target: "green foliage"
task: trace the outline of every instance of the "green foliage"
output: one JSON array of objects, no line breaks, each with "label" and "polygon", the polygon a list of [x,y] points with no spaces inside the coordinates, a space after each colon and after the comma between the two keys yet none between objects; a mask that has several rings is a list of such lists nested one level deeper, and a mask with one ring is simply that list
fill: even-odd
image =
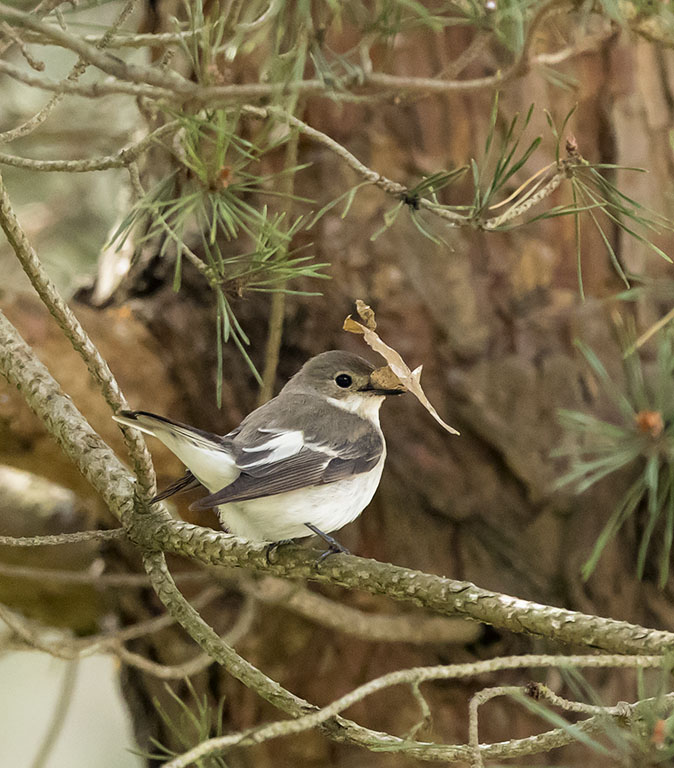
[{"label": "green foliage", "polygon": [[[306,166],[293,162],[269,173],[269,154],[297,142],[298,137],[278,113],[263,126],[242,117],[235,98],[226,108],[198,110],[184,103],[177,114],[158,104],[181,128],[166,149],[173,155],[174,169],[141,195],[117,232],[119,244],[132,233],[137,246],[155,242],[161,256],[175,260],[174,288],[180,288],[185,257],[202,270],[214,293],[218,319],[218,360],[222,360],[221,344],[230,339],[246,357],[256,377],[260,378],[246,351],[248,340],[236,317],[236,301],[250,291],[291,291],[294,278],[323,278],[322,267],[293,248],[293,237],[314,225],[328,211],[343,202],[346,217],[362,181],[323,205],[316,214],[292,212],[305,201],[292,194],[295,175]],[[505,69],[514,74],[538,27],[555,7],[555,0],[430,0],[357,0],[324,2],[268,0],[233,3],[184,0],[173,30],[184,35],[177,44],[188,69],[201,86],[223,84],[223,65],[240,58],[246,68],[249,55],[259,82],[278,85],[266,102],[280,105],[285,116],[301,110],[301,95],[292,84],[309,78],[324,84],[323,97],[337,100],[367,98],[352,88],[366,82],[374,47],[392,46],[397,36],[422,30],[440,33],[448,26],[465,25],[509,52]],[[583,296],[581,224],[588,221],[597,229],[617,273],[629,285],[615,250],[614,235],[616,228],[664,258],[669,258],[652,240],[659,230],[672,228],[671,222],[649,211],[618,188],[612,179],[619,167],[586,162],[572,142],[564,142],[570,111],[558,131],[549,115],[548,120],[556,146],[554,162],[529,170],[540,154],[544,136],[531,136],[533,104],[525,114],[503,118],[496,93],[489,119],[483,153],[460,167],[434,171],[411,185],[383,215],[383,224],[371,235],[373,240],[393,226],[404,210],[422,235],[437,244],[443,243],[442,227],[463,227],[486,231],[505,231],[557,216],[574,216],[579,290]],[[624,4],[606,0],[599,4],[581,3],[574,10],[576,27],[586,26],[598,12],[624,24]],[[351,25],[357,41],[349,51],[334,51],[329,44],[331,34]],[[561,184],[568,190],[568,202],[531,215]],[[671,13],[643,0],[632,5],[645,17],[656,13],[664,18]],[[452,185],[473,186],[463,202],[447,202]],[[564,76],[552,69],[548,74],[564,85]],[[440,226],[428,222],[433,213]]]},{"label": "green foliage", "polygon": [[[579,291],[583,298],[581,243],[581,219],[587,218],[599,232],[615,270],[629,288],[629,283],[605,229],[607,225],[618,228],[670,263],[670,257],[650,239],[663,230],[674,230],[674,222],[648,209],[621,191],[608,177],[618,170],[640,172],[645,170],[609,164],[592,164],[582,158],[572,138],[566,140],[566,157],[561,156],[567,123],[575,112],[575,107],[567,113],[559,130],[547,110],[546,117],[555,141],[555,161],[540,168],[511,191],[520,173],[537,153],[543,140],[541,135],[524,140],[535,108],[532,104],[523,119],[517,113],[498,131],[502,122],[497,92],[493,102],[483,154],[480,160],[471,159],[470,164],[450,171],[442,171],[428,176],[406,193],[400,202],[385,212],[383,226],[372,235],[373,241],[392,226],[403,209],[407,208],[414,224],[423,235],[434,242],[442,242],[435,231],[431,232],[420,215],[420,208],[436,212],[449,220],[450,226],[469,226],[486,231],[504,231],[561,216],[573,216],[575,221],[576,251]],[[445,204],[438,199],[438,192],[461,179],[470,167],[473,186],[472,201],[468,204]],[[538,215],[526,216],[530,208],[547,198],[550,184],[570,186],[572,202],[551,207]]]},{"label": "green foliage", "polygon": [[[583,568],[583,576],[587,579],[595,568],[604,549],[628,520],[637,516],[643,524],[636,566],[638,577],[643,578],[647,557],[657,557],[660,587],[664,587],[668,577],[674,529],[674,334],[669,330],[660,333],[658,345],[656,371],[647,373],[637,353],[633,351],[623,357],[624,383],[622,387],[615,382],[594,352],[582,343],[577,345],[597,377],[599,384],[616,408],[619,415],[619,423],[610,423],[591,415],[575,411],[560,410],[559,418],[561,426],[577,438],[578,444],[558,450],[555,455],[570,457],[571,468],[559,481],[559,486],[574,484],[577,493],[582,493],[604,478],[617,472],[630,473],[636,477],[613,511]],[[633,334],[623,333],[621,341],[624,349],[633,348]]]},{"label": "green foliage", "polygon": [[[188,750],[207,739],[223,736],[223,714],[225,698],[221,698],[215,708],[210,705],[206,693],[200,698],[188,677],[184,681],[189,697],[181,698],[167,683],[164,688],[177,707],[177,715],[168,712],[157,698],[152,701],[167,730],[181,747],[180,752],[170,748],[151,737],[151,741],[157,752],[152,753],[136,752],[147,759],[166,761]],[[199,759],[191,764],[196,768],[227,768],[227,764],[221,756],[213,754]]]},{"label": "green foliage", "polygon": [[475,220],[482,218],[487,209],[493,207],[494,198],[525,164],[541,143],[542,137],[536,136],[522,153],[517,154],[523,136],[530,122],[535,107],[532,103],[520,128],[519,126],[520,115],[516,114],[509,122],[500,140],[500,144],[493,159],[491,151],[495,144],[496,125],[499,115],[497,94],[494,99],[485,146],[483,159],[479,167],[475,159],[471,163],[474,185],[474,196],[471,214],[471,218]]},{"label": "green foliage", "polygon": [[[174,290],[180,290],[183,262],[186,255],[201,269],[216,297],[218,361],[222,364],[222,343],[232,340],[241,351],[258,381],[260,377],[245,349],[249,342],[233,311],[232,300],[250,291],[292,291],[285,284],[296,278],[327,278],[321,271],[327,264],[318,264],[292,247],[293,237],[306,227],[305,216],[290,217],[284,211],[272,213],[258,202],[261,197],[277,197],[293,201],[310,202],[279,190],[280,182],[307,166],[298,165],[273,173],[265,173],[260,170],[263,157],[293,138],[289,131],[280,139],[270,138],[271,124],[259,132],[256,143],[245,138],[238,111],[221,109],[192,115],[182,114],[173,116],[181,125],[177,140],[167,147],[176,160],[177,167],[138,200],[113,236],[119,248],[132,233],[136,247],[150,241],[159,241],[159,255],[175,257]],[[222,243],[240,241],[227,250]],[[221,375],[218,379],[218,402],[220,398]],[[246,240],[251,246],[244,251]]]},{"label": "green foliage", "polygon": [[[599,212],[611,223],[666,260],[671,263],[671,258],[639,230],[646,230],[653,234],[657,234],[663,229],[672,230],[674,226],[672,222],[664,217],[652,212],[619,190],[601,171],[615,171],[622,167],[609,164],[591,164],[581,159],[574,171],[571,182],[575,201],[584,204],[577,207],[584,209],[599,233],[610,256],[613,266],[627,287],[630,285],[609,238],[600,223],[598,217]],[[623,167],[622,169],[645,173],[644,169]],[[577,222],[576,231],[579,238],[580,226]],[[578,213],[574,213],[576,219],[578,223]]]}]

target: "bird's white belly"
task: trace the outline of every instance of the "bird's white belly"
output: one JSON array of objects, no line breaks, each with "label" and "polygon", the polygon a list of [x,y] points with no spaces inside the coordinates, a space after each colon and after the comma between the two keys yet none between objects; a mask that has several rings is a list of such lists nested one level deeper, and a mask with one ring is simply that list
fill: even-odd
[{"label": "bird's white belly", "polygon": [[385,450],[378,464],[369,472],[325,485],[315,486],[266,497],[223,505],[217,508],[219,518],[223,526],[233,534],[253,541],[276,541],[313,535],[305,523],[311,523],[324,533],[336,531],[355,519],[371,500],[379,484],[385,460]]}]

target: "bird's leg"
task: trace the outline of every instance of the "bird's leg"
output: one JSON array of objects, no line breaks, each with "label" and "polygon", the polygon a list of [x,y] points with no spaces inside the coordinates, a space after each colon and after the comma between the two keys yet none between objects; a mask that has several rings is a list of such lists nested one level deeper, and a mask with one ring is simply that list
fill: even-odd
[{"label": "bird's leg", "polygon": [[271,543],[267,546],[265,550],[265,554],[266,560],[268,565],[273,565],[274,563],[273,557],[278,549],[282,545],[294,543],[293,539],[283,539]]},{"label": "bird's leg", "polygon": [[306,526],[315,534],[322,538],[328,545],[328,549],[320,555],[317,561],[319,563],[329,555],[337,553],[351,554],[348,549],[343,546],[335,539],[322,531],[314,525],[310,523],[305,523]]}]

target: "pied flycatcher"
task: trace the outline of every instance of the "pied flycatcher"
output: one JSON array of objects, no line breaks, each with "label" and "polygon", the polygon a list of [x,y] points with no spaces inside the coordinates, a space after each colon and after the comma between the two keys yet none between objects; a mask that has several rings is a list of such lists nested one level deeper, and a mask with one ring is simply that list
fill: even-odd
[{"label": "pied flycatcher", "polygon": [[211,493],[190,506],[197,511],[214,507],[224,530],[249,540],[275,542],[318,534],[334,549],[344,550],[329,534],[354,520],[372,499],[380,480],[387,452],[379,421],[379,410],[386,395],[399,394],[405,390],[378,388],[371,378],[376,368],[358,355],[342,351],[327,351],[312,358],[292,377],[277,396],[249,414],[236,429],[221,437],[144,411],[122,411],[113,419],[159,439],[188,467],[187,474],[152,500],[157,502],[171,495],[202,485]]}]

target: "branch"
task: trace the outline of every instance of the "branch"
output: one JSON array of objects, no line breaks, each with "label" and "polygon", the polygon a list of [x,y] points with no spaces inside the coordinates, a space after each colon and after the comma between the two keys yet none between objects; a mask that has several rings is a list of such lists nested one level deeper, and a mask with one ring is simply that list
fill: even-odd
[{"label": "branch", "polygon": [[[181,679],[197,674],[215,663],[215,659],[207,653],[202,653],[180,664],[172,665],[165,665],[150,660],[128,650],[121,645],[112,649],[121,661],[128,665],[133,666],[148,674],[164,680]],[[255,602],[249,598],[245,603],[235,623],[221,638],[223,643],[234,646],[250,631],[255,617]]]},{"label": "branch", "polygon": [[171,88],[161,88],[144,84],[131,83],[115,80],[109,80],[87,84],[67,81],[57,81],[28,71],[4,61],[0,61],[0,72],[8,75],[14,79],[27,85],[51,92],[72,94],[90,98],[98,98],[105,95],[116,94],[122,94],[159,100],[175,100],[175,96]]},{"label": "branch", "polygon": [[178,130],[180,126],[179,121],[172,121],[163,125],[147,135],[137,142],[120,150],[114,154],[102,157],[76,160],[38,160],[20,157],[0,152],[0,163],[33,171],[48,172],[82,172],[101,171],[126,167],[144,152],[151,147],[153,143],[166,136],[170,136]]},{"label": "branch", "polygon": [[[674,643],[674,634],[540,605],[483,590],[469,584],[350,556],[334,555],[317,568],[315,554],[290,547],[277,553],[278,564],[268,565],[264,545],[245,544],[233,537],[171,519],[160,505],[152,514],[134,514],[133,481],[103,441],[92,430],[35,356],[0,312],[0,371],[22,391],[26,400],[104,499],[125,525],[131,539],[146,550],[145,563],[156,590],[175,620],[182,624],[207,653],[226,666],[229,672],[281,709],[295,718],[316,710],[309,703],[291,693],[232,651],[181,596],[167,572],[163,553],[156,551],[157,547],[219,565],[243,566],[266,572],[339,584],[410,601],[441,613],[459,613],[519,632],[542,634],[553,639],[634,654],[664,650]],[[469,756],[470,748],[427,744],[398,738],[369,730],[335,715],[320,725],[332,739],[371,748],[398,751],[427,760],[466,760]],[[514,743],[522,751],[545,749],[548,742],[542,736]],[[556,745],[562,736],[545,734]]]},{"label": "branch", "polygon": [[[658,667],[662,665],[663,657],[633,657],[624,665],[625,657],[547,656],[524,656],[520,657],[507,657],[469,664],[416,668],[389,673],[360,686],[321,709],[294,720],[279,721],[243,732],[206,740],[187,752],[165,764],[164,768],[186,768],[198,759],[233,746],[246,746],[308,730],[319,725],[369,696],[394,685],[419,683],[431,680],[460,679],[503,669],[560,666],[596,667],[629,666],[633,668]],[[479,745],[473,732],[471,746],[454,747],[458,757],[448,759],[452,761],[465,760],[477,750],[481,764],[482,758],[510,758],[539,751],[548,751],[550,739],[559,738],[568,743],[574,740],[573,733],[563,729],[557,729],[534,737],[487,745]],[[475,695],[471,701],[471,708],[476,709],[477,705],[495,696],[523,692],[521,687],[510,686],[506,688],[488,689]],[[602,714],[622,716],[627,706],[632,711],[645,706],[646,701],[632,705],[621,705],[613,711],[609,708],[602,708]],[[536,741],[545,742],[545,747],[522,753],[523,741],[532,746]],[[602,723],[595,718],[582,724],[587,729],[601,727]],[[428,744],[429,748],[439,746]]]},{"label": "branch", "polygon": [[[174,44],[188,43],[203,33],[203,28],[198,28],[176,32],[154,33],[119,33],[114,39],[109,41],[105,47],[110,48],[131,48],[164,47]],[[26,42],[45,45],[55,44],[50,38],[38,32],[27,30],[22,37]],[[103,35],[90,34],[82,36],[82,40],[90,45],[98,46],[103,39]]]},{"label": "branch", "polygon": [[[22,267],[39,296],[75,350],[83,359],[92,377],[113,411],[127,408],[127,402],[107,364],[44,269],[14,213],[4,184],[0,175],[0,224]],[[144,497],[147,501],[155,494],[156,486],[151,457],[141,434],[134,430],[124,429],[123,434]]]},{"label": "branch", "polygon": [[469,743],[472,755],[471,768],[483,768],[484,764],[483,760],[482,747],[479,742],[478,717],[478,710],[479,706],[494,698],[501,696],[513,696],[523,692],[523,688],[519,686],[499,686],[479,691],[472,696],[469,703]]},{"label": "branch", "polygon": [[279,548],[274,564],[267,563],[266,545],[246,542],[233,536],[172,519],[169,524],[159,526],[152,531],[152,539],[163,551],[194,558],[204,563],[240,567],[290,578],[329,583],[410,602],[442,615],[461,615],[513,632],[542,636],[554,641],[595,648],[614,653],[663,653],[674,641],[674,633],[646,628],[629,623],[540,604],[480,588],[472,584],[389,564],[348,555],[334,555],[317,564],[315,551],[290,546]]},{"label": "branch", "polygon": [[[114,56],[104,53],[101,49],[110,45],[112,40],[94,36],[79,37],[22,11],[0,3],[0,14],[26,29],[25,39],[62,46],[77,53],[81,59],[113,77],[115,81],[83,86],[71,83],[57,83],[46,78],[36,77],[3,62],[0,70],[31,85],[60,93],[69,92],[91,97],[107,93],[128,93],[177,102],[189,101],[213,107],[239,100],[265,98],[291,92],[297,95],[322,93],[335,99],[343,96],[345,89],[356,87],[368,90],[388,89],[399,97],[402,93],[411,92],[427,94],[472,91],[500,86],[524,73],[538,60],[530,55],[540,26],[550,12],[567,4],[567,0],[549,0],[541,4],[530,20],[522,50],[510,66],[485,77],[465,80],[411,77],[362,70],[340,80],[340,90],[320,78],[298,81],[204,86],[188,80],[177,73],[153,66],[131,65]],[[192,39],[194,31],[164,35],[133,35],[117,38],[114,45],[162,45]],[[259,23],[264,23],[278,11],[272,2],[267,11],[249,27],[249,31]]]},{"label": "branch", "polygon": [[92,486],[100,493],[110,510],[122,523],[127,531],[131,529],[135,502],[135,482],[127,469],[122,465],[113,452],[87,422],[68,396],[62,390],[44,365],[39,360],[0,310],[0,372],[8,381],[19,389],[28,405],[41,420],[50,434],[54,436],[64,452],[75,464]]},{"label": "branch", "polygon": [[317,566],[315,553],[294,547],[282,548],[277,554],[277,562],[268,564],[265,545],[243,542],[235,537],[172,519],[160,506],[154,513],[137,516],[133,514],[133,483],[127,472],[105,444],[91,429],[69,399],[65,397],[44,366],[37,360],[0,312],[0,372],[21,389],[29,404],[59,441],[67,455],[74,459],[87,479],[101,492],[112,511],[121,519],[133,541],[149,551],[161,547],[164,551],[194,558],[208,564],[247,568],[290,578],[300,578],[339,585],[414,603],[442,615],[461,615],[515,632],[543,636],[555,641],[594,647],[611,652],[632,654],[662,652],[674,643],[674,633],[649,629],[628,623],[544,605],[485,590],[471,584],[371,560],[345,555],[332,556]]},{"label": "branch", "polygon": [[465,620],[412,614],[391,615],[367,613],[335,601],[307,589],[296,583],[270,577],[261,581],[244,580],[241,586],[244,592],[252,595],[263,602],[281,606],[302,616],[308,620],[358,638],[373,642],[425,644],[443,643],[464,644],[474,642],[483,634],[480,625]]},{"label": "branch", "polygon": [[[90,585],[100,588],[146,588],[150,585],[147,575],[143,573],[99,573],[95,567],[85,570],[71,570],[24,566],[11,563],[0,562],[0,575],[18,579],[33,580],[43,582],[67,584]],[[210,580],[212,576],[208,570],[178,572],[174,578],[177,583],[192,583]],[[0,546],[17,540],[30,542],[36,539],[51,538],[59,539],[72,534],[63,534],[62,536],[46,537],[38,537],[23,539],[14,539],[7,537],[0,538]],[[37,542],[23,545],[26,546],[37,546],[43,544],[59,544],[72,543],[69,541]],[[119,538],[127,535],[122,528],[113,530],[120,533]],[[112,533],[108,530],[94,533]],[[12,542],[9,546],[17,546]]]},{"label": "branch", "polygon": [[[22,537],[0,536],[0,546],[23,547],[50,546],[77,543],[94,540],[103,541],[118,540],[125,537],[126,533],[122,527],[117,529],[107,530],[86,531],[30,537]],[[0,321],[2,316],[0,312]]]},{"label": "branch", "polygon": [[[170,615],[166,614],[135,623],[112,632],[107,632],[75,639],[67,630],[46,627],[34,620],[28,619],[0,605],[0,617],[28,647],[35,648],[61,659],[72,660],[101,653],[118,652],[124,642],[148,636],[172,626],[176,623]],[[219,588],[210,586],[199,593],[192,601],[194,608],[201,609],[223,594]],[[238,630],[234,634],[235,640],[240,637]],[[235,627],[238,622],[227,632],[226,638]]]},{"label": "branch", "polygon": [[[291,693],[240,656],[218,636],[185,599],[177,589],[168,570],[163,552],[147,552],[144,556],[144,564],[156,592],[174,619],[182,625],[210,657],[224,666],[231,674],[273,705],[295,718],[318,709],[303,699]],[[393,737],[367,729],[342,718],[334,718],[321,723],[322,727],[332,739],[371,748],[375,745],[394,746],[405,742]]]},{"label": "branch", "polygon": [[[58,5],[66,0],[42,0],[32,11],[32,14],[37,18],[41,18],[52,11]],[[15,42],[12,38],[6,41],[0,41],[0,57],[4,54],[13,46]]]},{"label": "branch", "polygon": [[36,358],[0,312],[0,372],[21,389],[27,401],[96,489],[100,491],[110,508],[123,522],[131,539],[147,550],[157,549],[194,558],[207,564],[241,567],[290,578],[300,578],[339,585],[414,603],[442,615],[461,615],[515,632],[543,636],[555,641],[594,647],[610,652],[631,654],[663,652],[674,643],[674,633],[649,629],[628,623],[544,605],[485,590],[471,584],[388,564],[347,555],[334,555],[317,565],[315,552],[288,546],[279,550],[275,564],[268,563],[265,545],[243,542],[235,537],[173,519],[159,506],[152,514],[134,515],[133,483],[127,472],[101,439],[96,435],[40,362]]},{"label": "branch", "polygon": [[[6,143],[29,134],[45,121],[64,96],[64,92],[60,91],[55,94],[46,105],[39,110],[34,116],[19,126],[0,134],[0,143]],[[136,0],[127,0],[115,19],[95,46],[96,50],[101,50],[108,46],[118,30],[133,10]],[[67,82],[76,82],[89,66],[81,56],[66,77]],[[4,27],[11,29],[7,23],[3,22]],[[44,69],[43,63],[39,69]],[[27,51],[23,55],[27,58]]]},{"label": "branch", "polygon": [[174,71],[163,71],[154,67],[130,64],[113,55],[106,53],[98,47],[85,42],[82,38],[71,34],[60,27],[44,22],[25,12],[0,3],[0,15],[26,28],[41,34],[53,43],[73,51],[84,61],[95,66],[102,71],[123,81],[147,84],[170,89],[174,94],[187,96],[194,91],[195,85]]},{"label": "branch", "polygon": [[[409,192],[409,188],[382,175],[363,164],[360,160],[337,141],[276,106],[258,107],[251,105],[245,105],[240,109],[243,114],[264,119],[272,117],[278,119],[324,146],[335,154],[362,178],[398,200],[404,200]],[[487,230],[492,230],[523,214],[553,193],[568,176],[567,165],[562,163],[560,168],[556,168],[555,172],[538,191],[530,190],[522,199],[511,206],[502,214],[489,218],[475,219],[472,213],[461,214],[422,197],[417,200],[418,206],[443,219],[451,227],[477,227]],[[546,166],[540,173],[550,170],[550,166]]]}]

